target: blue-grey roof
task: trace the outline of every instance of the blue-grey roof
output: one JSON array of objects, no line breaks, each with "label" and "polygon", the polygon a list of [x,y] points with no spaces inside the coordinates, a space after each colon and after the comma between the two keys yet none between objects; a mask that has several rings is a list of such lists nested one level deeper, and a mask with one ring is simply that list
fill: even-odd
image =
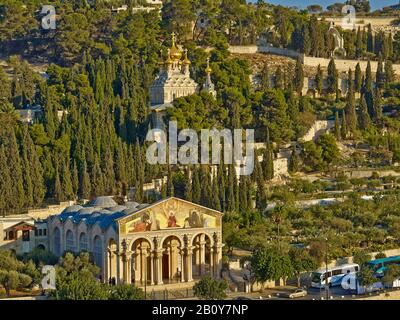
[{"label": "blue-grey roof", "polygon": [[108,208],[117,206],[117,203],[113,200],[111,196],[101,196],[103,197],[98,197],[94,199],[87,203],[87,206],[94,206],[104,208]]},{"label": "blue-grey roof", "polygon": [[126,215],[134,212],[139,209],[135,208],[141,206],[137,203],[127,203],[127,205],[119,205],[110,197],[99,197],[90,201],[83,207],[79,205],[75,205],[65,208],[58,217],[62,222],[67,221],[69,218],[73,223],[78,224],[83,220],[89,227],[97,224],[104,230],[108,229],[111,225],[116,231],[116,219],[120,218]]}]

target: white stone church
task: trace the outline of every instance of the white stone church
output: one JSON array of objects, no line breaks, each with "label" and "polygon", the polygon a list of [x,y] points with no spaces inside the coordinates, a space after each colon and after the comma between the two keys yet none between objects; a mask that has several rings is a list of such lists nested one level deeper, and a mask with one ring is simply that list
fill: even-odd
[{"label": "white stone church", "polygon": [[[160,71],[150,89],[150,108],[153,113],[153,126],[156,128],[163,128],[163,117],[167,108],[173,107],[173,101],[178,98],[188,96],[197,93],[199,90],[199,85],[191,78],[190,71],[191,62],[188,57],[188,51],[183,49],[177,45],[174,32],[172,35],[172,45],[169,49],[167,59],[163,62],[162,62]],[[208,58],[207,67],[205,70],[206,74],[206,80],[203,89],[211,94],[215,97],[216,93],[214,86],[211,80],[212,69],[210,67]]]}]

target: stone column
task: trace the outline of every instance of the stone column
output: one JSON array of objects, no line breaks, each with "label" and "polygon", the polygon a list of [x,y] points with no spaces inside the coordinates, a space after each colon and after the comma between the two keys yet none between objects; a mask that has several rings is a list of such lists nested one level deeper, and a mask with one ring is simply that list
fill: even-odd
[{"label": "stone column", "polygon": [[205,274],[205,247],[206,243],[205,240],[205,236],[203,233],[200,237],[200,241],[199,246],[200,246],[199,255],[199,272],[200,276]]},{"label": "stone column", "polygon": [[117,265],[117,269],[115,275],[116,273],[116,283],[119,284],[123,283],[123,254],[119,252],[116,252]]},{"label": "stone column", "polygon": [[152,253],[150,253],[150,279],[151,285],[154,285],[154,254]]},{"label": "stone column", "polygon": [[220,272],[222,268],[222,246],[220,245],[215,245],[214,248],[214,268],[215,276],[216,278],[220,278]]},{"label": "stone column", "polygon": [[215,277],[214,262],[214,250],[211,246],[210,251],[210,275],[213,277]]},{"label": "stone column", "polygon": [[161,249],[156,251],[155,250],[156,258],[155,256],[156,268],[156,283],[157,285],[161,285],[163,284],[162,269],[162,264],[163,250]]},{"label": "stone column", "polygon": [[141,248],[140,255],[140,283],[143,284],[144,284],[147,279],[146,275],[147,271],[146,258],[146,252],[144,248]]},{"label": "stone column", "polygon": [[132,262],[132,254],[131,252],[127,252],[126,267],[127,265],[127,282],[125,283],[130,284],[131,284],[132,280],[131,272]]},{"label": "stone column", "polygon": [[169,274],[168,277],[170,281],[172,278],[172,256],[173,258],[172,251],[172,247],[173,246],[169,245],[167,251],[168,249],[168,270]]},{"label": "stone column", "polygon": [[190,282],[193,281],[192,268],[192,256],[193,252],[192,247],[188,247],[190,248],[186,248],[186,282]]},{"label": "stone column", "polygon": [[128,283],[128,261],[126,253],[125,252],[122,256],[123,268],[123,283],[126,284]]},{"label": "stone column", "polygon": [[110,277],[109,258],[109,250],[108,250],[104,253],[106,254],[102,256],[102,262],[103,260],[102,267],[102,275],[103,279],[101,280],[105,283],[108,283]]},{"label": "stone column", "polygon": [[185,260],[184,254],[184,250],[182,249],[181,248],[179,252],[181,259],[181,263],[180,268],[181,270],[180,281],[183,282],[185,281],[185,263],[184,258]]}]

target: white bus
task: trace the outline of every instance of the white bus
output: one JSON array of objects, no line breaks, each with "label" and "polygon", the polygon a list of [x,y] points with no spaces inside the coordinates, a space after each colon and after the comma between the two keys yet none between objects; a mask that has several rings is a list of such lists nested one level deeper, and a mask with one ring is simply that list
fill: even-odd
[{"label": "white bus", "polygon": [[327,268],[322,268],[317,271],[312,273],[311,278],[311,287],[318,288],[323,288],[326,284],[325,280],[327,277],[328,281],[328,286],[337,286],[341,285],[342,279],[348,274],[355,273],[359,271],[359,264],[346,264],[344,265],[338,266],[326,269]]}]

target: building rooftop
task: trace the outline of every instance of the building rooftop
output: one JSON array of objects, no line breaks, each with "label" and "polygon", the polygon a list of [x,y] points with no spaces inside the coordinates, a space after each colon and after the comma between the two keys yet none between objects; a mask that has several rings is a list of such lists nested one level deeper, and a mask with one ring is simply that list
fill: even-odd
[{"label": "building rooftop", "polygon": [[116,225],[115,220],[124,216],[137,211],[149,205],[146,204],[140,204],[136,202],[128,202],[123,205],[119,205],[113,200],[112,196],[101,196],[90,201],[83,206],[79,205],[75,205],[68,207],[62,211],[60,215],[56,216],[62,221],[67,221],[69,218],[73,223],[78,224],[84,221],[86,224],[91,226],[97,224],[104,230],[111,226],[113,226],[116,230]]}]

